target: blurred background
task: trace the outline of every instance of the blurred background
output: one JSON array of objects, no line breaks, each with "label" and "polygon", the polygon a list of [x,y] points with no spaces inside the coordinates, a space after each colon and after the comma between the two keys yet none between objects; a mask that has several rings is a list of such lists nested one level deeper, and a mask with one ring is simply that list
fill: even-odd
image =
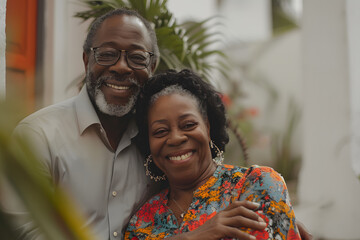
[{"label": "blurred background", "polygon": [[[219,52],[223,54],[213,54],[205,61],[212,62],[222,60],[220,66],[198,69],[222,93],[232,127],[231,140],[226,150],[226,163],[248,166],[254,164],[271,166],[283,175],[288,185],[297,218],[301,220],[317,239],[360,239],[360,41],[360,28],[356,27],[360,21],[360,1],[353,0],[167,0],[166,7],[179,25],[205,21],[199,27],[206,29],[208,38],[213,40],[206,50]],[[13,91],[18,92],[17,99],[25,109],[23,116],[49,105],[66,99],[78,93],[78,84],[83,77],[82,46],[91,20],[80,14],[89,10],[89,5],[80,0],[0,0],[0,98],[5,99],[11,97]],[[244,154],[243,142],[248,146]],[[96,5],[103,1],[90,1]],[[185,66],[173,64],[175,68]],[[0,112],[1,119],[4,114]]]}]

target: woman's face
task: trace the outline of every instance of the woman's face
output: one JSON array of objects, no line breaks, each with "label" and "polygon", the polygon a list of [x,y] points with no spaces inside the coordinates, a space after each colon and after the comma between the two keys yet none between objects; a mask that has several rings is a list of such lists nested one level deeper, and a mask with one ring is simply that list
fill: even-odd
[{"label": "woman's face", "polygon": [[166,175],[170,183],[174,183],[178,182],[185,185],[189,183],[196,184],[197,180],[202,178],[209,168],[213,164],[209,145],[210,139],[210,131],[208,121],[203,118],[198,108],[198,104],[193,98],[175,93],[169,95],[161,96],[150,106],[148,116],[149,137],[150,149],[155,163]]}]

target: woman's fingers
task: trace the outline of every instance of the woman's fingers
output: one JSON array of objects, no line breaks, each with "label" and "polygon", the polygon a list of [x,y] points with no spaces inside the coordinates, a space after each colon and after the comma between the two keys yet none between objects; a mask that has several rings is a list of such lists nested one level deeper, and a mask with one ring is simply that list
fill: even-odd
[{"label": "woman's fingers", "polygon": [[224,232],[226,232],[226,237],[229,237],[244,240],[256,240],[256,237],[249,234],[237,228],[230,227],[226,227],[225,229],[224,227]]},{"label": "woman's fingers", "polygon": [[258,215],[257,219],[251,219],[245,216],[235,216],[233,217],[224,219],[223,222],[224,225],[236,228],[249,228],[255,230],[263,230],[267,225],[265,221],[260,217]]},{"label": "woman's fingers", "polygon": [[237,201],[232,203],[225,209],[217,214],[203,225],[198,228],[199,229],[193,231],[192,235],[196,234],[197,238],[201,236],[201,239],[218,239],[228,237],[240,239],[251,240],[255,239],[253,236],[247,233],[242,230],[248,228],[254,230],[263,230],[267,226],[266,222],[254,211],[259,208],[260,204],[255,203],[248,201]]},{"label": "woman's fingers", "polygon": [[225,211],[232,210],[230,209],[236,208],[242,206],[246,207],[247,208],[255,211],[256,210],[260,207],[260,204],[258,203],[244,200],[242,201],[235,201],[232,203],[225,209],[223,210]]},{"label": "woman's fingers", "polygon": [[246,201],[236,201],[229,205],[224,211],[220,212],[220,213],[224,214],[224,217],[229,217],[240,216],[238,215],[244,216],[253,220],[258,220],[259,216],[259,215],[254,212],[256,210],[259,208],[260,204],[252,202]]}]

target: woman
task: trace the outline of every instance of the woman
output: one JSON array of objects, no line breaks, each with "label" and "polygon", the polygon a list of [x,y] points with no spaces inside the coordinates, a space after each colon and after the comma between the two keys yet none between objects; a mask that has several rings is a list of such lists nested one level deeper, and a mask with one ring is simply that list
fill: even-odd
[{"label": "woman", "polygon": [[139,145],[141,149],[147,156],[145,165],[147,174],[156,181],[161,180],[167,182],[167,187],[144,204],[131,219],[125,234],[125,239],[161,239],[167,237],[171,239],[220,239],[227,238],[250,239],[301,239],[295,224],[295,218],[285,183],[280,175],[271,168],[254,166],[245,168],[222,165],[223,157],[222,152],[229,139],[226,130],[225,110],[218,93],[208,84],[195,74],[188,70],[184,70],[178,73],[171,71],[155,76],[145,85],[137,106],[137,118],[139,129]]}]

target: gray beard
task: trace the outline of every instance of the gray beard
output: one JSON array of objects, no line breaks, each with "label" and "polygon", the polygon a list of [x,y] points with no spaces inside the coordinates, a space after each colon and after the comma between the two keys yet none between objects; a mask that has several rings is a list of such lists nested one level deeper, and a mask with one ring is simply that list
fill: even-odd
[{"label": "gray beard", "polygon": [[[103,93],[100,89],[100,87],[104,81],[105,79],[101,78],[101,77],[95,81],[95,80],[92,73],[88,72],[86,76],[86,83],[88,92],[91,98],[95,103],[98,109],[103,113],[112,116],[121,117],[129,113],[133,108],[135,104],[140,91],[140,88],[130,97],[128,102],[124,105],[119,105],[107,103],[107,102]],[[131,79],[129,80],[133,82],[137,84],[135,80]]]}]

